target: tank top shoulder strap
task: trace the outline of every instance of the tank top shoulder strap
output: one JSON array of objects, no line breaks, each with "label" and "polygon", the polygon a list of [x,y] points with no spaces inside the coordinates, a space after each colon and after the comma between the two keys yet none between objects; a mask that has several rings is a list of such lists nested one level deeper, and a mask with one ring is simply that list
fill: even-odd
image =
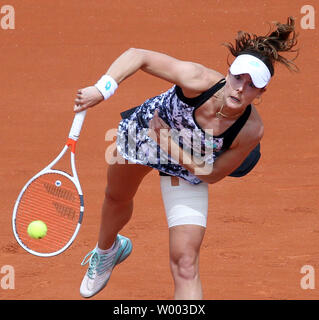
[{"label": "tank top shoulder strap", "polygon": [[210,98],[225,85],[225,79],[221,79],[220,81],[215,84],[210,88],[206,91],[200,94],[199,96],[192,98],[185,97],[182,90],[179,86],[176,86],[176,93],[179,99],[188,105],[197,108],[207,101]]},{"label": "tank top shoulder strap", "polygon": [[229,148],[236,137],[247,121],[251,113],[252,108],[251,105],[248,105],[245,110],[243,114],[231,125],[228,129],[218,136],[214,137],[219,138],[223,137],[224,139],[222,150],[223,148],[224,150]]}]

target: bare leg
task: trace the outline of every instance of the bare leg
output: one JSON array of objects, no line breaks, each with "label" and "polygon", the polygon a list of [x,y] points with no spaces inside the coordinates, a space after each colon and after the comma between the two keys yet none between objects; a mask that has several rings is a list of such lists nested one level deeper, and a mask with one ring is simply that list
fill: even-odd
[{"label": "bare leg", "polygon": [[[146,174],[152,170],[150,167],[133,164],[126,163],[122,164],[117,163],[108,166],[107,185],[102,210],[100,230],[98,241],[98,248],[104,250],[110,249],[115,241],[118,233],[131,218],[133,207],[133,198],[141,182]],[[125,260],[131,251],[132,245],[130,240],[124,237],[121,237],[116,250],[112,250],[107,253],[102,253],[97,249],[92,250],[82,261],[82,265],[89,263],[88,269],[81,283],[80,290],[80,294],[86,298],[92,297],[105,287],[109,280],[112,271],[115,266]]]},{"label": "bare leg", "polygon": [[174,298],[177,300],[183,300],[187,299],[194,300],[199,300],[203,298],[202,291],[202,287],[199,274],[199,256],[200,248],[205,232],[206,228],[196,225],[181,225],[179,226],[171,227],[169,230],[170,261],[171,271],[173,276],[175,287],[175,291]]},{"label": "bare leg", "polygon": [[125,163],[127,164],[118,164],[118,163],[109,166],[108,170],[107,183],[104,200],[102,208],[102,213],[98,243],[99,249],[107,249],[111,247],[115,240],[118,233],[128,222],[132,216],[133,206],[133,199],[139,185],[147,173],[148,173],[153,169],[147,166]]}]

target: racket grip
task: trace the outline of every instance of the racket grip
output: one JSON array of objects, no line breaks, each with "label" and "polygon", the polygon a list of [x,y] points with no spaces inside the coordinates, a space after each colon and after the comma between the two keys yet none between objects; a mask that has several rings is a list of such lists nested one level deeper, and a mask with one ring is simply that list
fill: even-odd
[{"label": "racket grip", "polygon": [[69,135],[69,139],[70,138],[76,141],[78,140],[81,130],[86,114],[87,110],[85,110],[83,111],[75,114],[75,116],[72,125]]}]

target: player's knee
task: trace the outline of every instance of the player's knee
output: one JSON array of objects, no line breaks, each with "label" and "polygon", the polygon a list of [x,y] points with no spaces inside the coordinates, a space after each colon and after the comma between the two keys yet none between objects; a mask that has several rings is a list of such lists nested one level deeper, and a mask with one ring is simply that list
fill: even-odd
[{"label": "player's knee", "polygon": [[195,254],[183,254],[178,256],[172,257],[171,258],[171,262],[173,277],[177,280],[192,280],[196,278],[198,274],[198,263],[197,254],[193,253]]},{"label": "player's knee", "polygon": [[112,211],[120,213],[126,212],[130,212],[131,214],[133,207],[133,200],[131,199],[127,199],[124,197],[117,196],[113,196],[112,193],[111,193],[106,190],[105,195],[105,199],[104,203],[108,205],[108,208],[112,209]]},{"label": "player's knee", "polygon": [[108,187],[105,190],[105,198],[110,204],[114,204],[114,205],[127,203],[133,200],[132,199],[132,198],[126,195],[125,192],[115,192],[111,191]]}]

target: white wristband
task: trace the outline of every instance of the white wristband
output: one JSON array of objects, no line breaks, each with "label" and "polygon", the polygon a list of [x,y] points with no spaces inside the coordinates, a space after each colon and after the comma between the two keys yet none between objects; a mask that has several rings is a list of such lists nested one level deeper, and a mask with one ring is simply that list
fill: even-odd
[{"label": "white wristband", "polygon": [[105,100],[112,96],[118,87],[118,85],[114,79],[111,76],[107,75],[103,75],[98,81],[95,85],[95,86],[100,92],[103,95],[104,99]]}]

